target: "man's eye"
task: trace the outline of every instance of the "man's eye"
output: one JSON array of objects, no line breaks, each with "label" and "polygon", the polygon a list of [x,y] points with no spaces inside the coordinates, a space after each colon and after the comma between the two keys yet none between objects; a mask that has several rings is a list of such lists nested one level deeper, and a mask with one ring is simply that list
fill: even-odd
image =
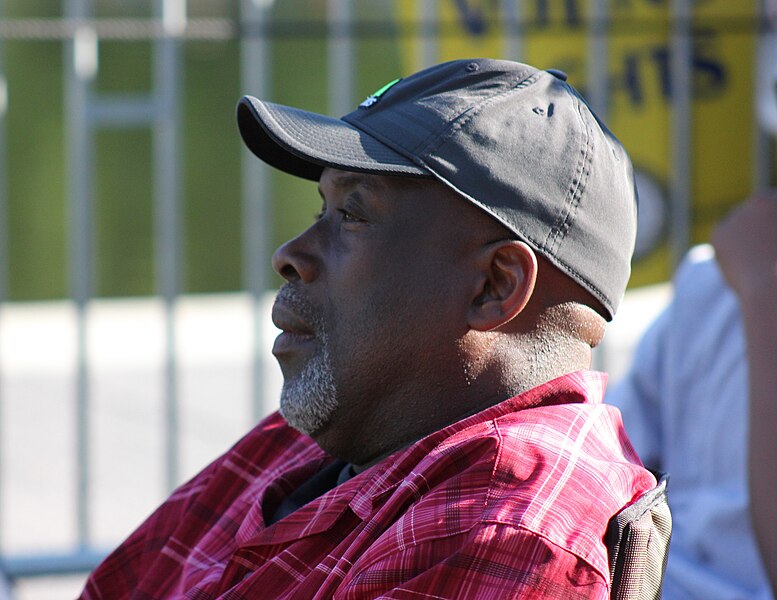
[{"label": "man's eye", "polygon": [[343,222],[350,223],[359,223],[364,220],[357,217],[348,211],[343,209],[338,209],[338,211],[342,216]]}]

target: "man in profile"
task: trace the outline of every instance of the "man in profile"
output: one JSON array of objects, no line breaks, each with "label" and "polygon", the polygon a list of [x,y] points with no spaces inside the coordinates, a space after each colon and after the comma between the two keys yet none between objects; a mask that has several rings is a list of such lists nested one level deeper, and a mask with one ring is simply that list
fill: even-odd
[{"label": "man in profile", "polygon": [[82,598],[553,598],[607,598],[610,590],[607,551],[602,538],[611,515],[656,483],[626,440],[618,411],[601,403],[606,377],[588,370],[592,352],[624,293],[636,228],[636,197],[628,154],[560,74],[508,61],[477,59],[440,64],[385,86],[340,120],[246,97],[237,106],[242,138],[256,156],[285,172],[319,182],[322,212],[309,228],[277,250],[272,265],[285,280],[273,308],[273,321],[282,330],[273,349],[284,375],[280,414],[270,415],[224,455],[179,489],[90,576]]}]

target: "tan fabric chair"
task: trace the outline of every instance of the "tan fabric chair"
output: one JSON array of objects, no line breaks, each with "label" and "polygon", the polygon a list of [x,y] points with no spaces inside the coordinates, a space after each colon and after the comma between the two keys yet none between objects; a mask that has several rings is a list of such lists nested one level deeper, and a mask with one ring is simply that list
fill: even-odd
[{"label": "tan fabric chair", "polygon": [[625,507],[610,520],[605,538],[610,560],[611,600],[657,600],[661,598],[662,582],[667,560],[672,528],[672,519],[667,500],[667,490],[668,474],[656,474],[658,482],[656,487],[645,493],[633,503]]}]

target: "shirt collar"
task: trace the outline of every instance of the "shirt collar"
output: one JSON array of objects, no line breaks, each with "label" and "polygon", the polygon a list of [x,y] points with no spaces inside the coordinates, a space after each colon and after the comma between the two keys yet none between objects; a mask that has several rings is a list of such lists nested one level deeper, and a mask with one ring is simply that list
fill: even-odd
[{"label": "shirt collar", "polygon": [[[557,404],[597,404],[602,403],[607,376],[603,373],[591,371],[579,371],[562,376],[451,424],[386,457],[381,461],[309,503],[277,523],[261,531],[246,536],[239,542],[241,546],[280,543],[323,532],[333,527],[348,508],[362,521],[367,520],[384,501],[387,495],[396,489],[421,462],[434,451],[444,451],[443,443],[464,430],[481,425],[517,411]],[[296,464],[292,472],[286,474],[286,480],[297,479],[299,473],[311,474],[310,465],[315,462],[318,469],[322,467],[323,450],[315,459],[305,465]],[[260,507],[256,506],[256,512],[261,513]],[[310,444],[316,443],[308,439]]]}]

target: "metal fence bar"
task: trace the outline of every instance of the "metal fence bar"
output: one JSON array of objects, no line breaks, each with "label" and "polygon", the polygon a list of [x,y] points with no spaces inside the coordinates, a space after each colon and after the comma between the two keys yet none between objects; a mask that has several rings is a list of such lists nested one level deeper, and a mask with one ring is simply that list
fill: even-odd
[{"label": "metal fence bar", "polygon": [[[243,146],[241,151],[243,231],[243,278],[245,286],[252,296],[253,304],[252,377],[252,409],[254,420],[258,421],[267,411],[267,385],[262,350],[266,332],[269,326],[263,309],[262,298],[270,280],[269,254],[271,213],[270,204],[270,176],[268,167]],[[241,73],[242,91],[263,98],[269,97],[269,43],[263,35],[244,37],[241,43]],[[241,18],[244,23],[261,31],[266,22],[271,3],[267,0],[241,0]]]},{"label": "metal fence bar", "polygon": [[[8,256],[9,250],[8,235],[9,229],[7,223],[7,198],[8,188],[7,184],[6,141],[6,120],[8,105],[8,88],[5,74],[4,51],[4,45],[0,39],[0,303],[7,299],[8,289],[8,268],[9,260]],[[3,18],[4,12],[4,0],[0,0],[0,22]]]},{"label": "metal fence bar", "polygon": [[327,21],[329,32],[327,47],[328,55],[328,108],[331,115],[339,117],[351,111],[354,92],[354,71],[352,25],[352,0],[329,0],[327,4]]},{"label": "metal fence bar", "polygon": [[[752,187],[754,191],[762,191],[771,186],[771,167],[773,158],[770,137],[761,126],[757,106],[759,100],[757,90],[753,96],[753,156]],[[768,25],[768,20],[766,12],[766,0],[759,0],[757,4],[757,17],[760,24]],[[763,27],[757,31],[756,44],[760,44],[762,36],[775,34]],[[756,64],[754,78],[758,76]]]},{"label": "metal fence bar", "polygon": [[[63,19],[57,18],[17,18],[0,21],[0,39],[12,40],[67,41],[73,37],[77,28],[83,25],[90,25],[101,40],[129,40],[146,41],[170,37],[170,33],[163,26],[158,19],[113,18],[90,18],[76,19],[67,17]],[[235,38],[238,32],[233,19],[223,18],[196,18],[187,21],[185,29],[175,34],[177,38],[191,40],[226,41]]]},{"label": "metal fence bar", "polygon": [[763,191],[767,189],[771,186],[771,167],[773,159],[773,154],[770,137],[761,127],[756,113],[754,110],[754,139],[752,185],[753,191]]},{"label": "metal fence bar", "polygon": [[181,265],[180,166],[180,111],[177,106],[180,73],[179,62],[179,43],[174,37],[186,27],[186,0],[157,0],[157,11],[168,36],[155,42],[154,89],[157,106],[153,140],[154,156],[155,255],[156,261],[157,290],[162,299],[164,307],[164,358],[165,476],[167,489],[173,489],[178,483],[179,459],[179,404],[176,372],[177,364],[175,303],[180,290]]},{"label": "metal fence bar", "polygon": [[0,561],[0,577],[4,572],[15,580],[36,577],[47,577],[77,573],[83,573],[91,571],[107,556],[107,550],[99,550],[92,548],[83,548],[67,554],[60,553],[56,554],[42,553],[38,554],[20,555],[5,557]]},{"label": "metal fence bar", "polygon": [[[6,148],[5,144],[6,136],[6,118],[8,103],[8,94],[7,81],[5,76],[4,47],[2,40],[0,40],[0,304],[6,300],[7,296],[8,252],[9,248],[8,239],[9,228],[7,224],[7,185]],[[2,363],[0,363],[0,490],[4,489],[3,484],[4,476],[3,463],[4,455],[1,441],[4,424],[3,414],[4,410],[2,388],[3,374]],[[0,492],[0,555],[4,546],[2,520],[4,506],[3,497]],[[4,0],[0,0],[0,21],[4,18]],[[3,314],[0,310],[0,331],[2,331],[2,324]],[[2,587],[2,570],[0,570],[0,591]]]},{"label": "metal fence bar", "polygon": [[[610,89],[608,76],[609,68],[609,5],[608,0],[590,0],[589,4],[590,24],[587,30],[587,48],[586,65],[587,69],[586,84],[586,98],[590,105],[600,118],[606,121],[609,110],[610,96]],[[606,335],[592,356],[592,369],[606,371],[606,360],[608,348],[608,339]]]},{"label": "metal fence bar", "polygon": [[524,54],[523,41],[523,34],[521,26],[523,15],[523,3],[512,0],[501,0],[501,13],[504,26],[504,51],[504,58],[521,61]]},{"label": "metal fence bar", "polygon": [[[148,41],[169,37],[155,19],[131,19],[92,18],[80,20],[51,18],[47,19],[12,18],[0,22],[0,39],[19,41],[68,41],[78,27],[85,24],[92,26],[101,41]],[[264,29],[253,27],[245,29],[240,26],[239,20],[230,18],[188,18],[186,28],[175,37],[182,41],[201,41],[224,42],[247,36],[264,35],[273,39],[321,39],[328,34],[327,24],[315,18],[300,16],[299,18],[267,23]],[[435,20],[424,25],[419,19],[399,22],[394,21],[354,20],[354,37],[396,38],[419,37],[425,34],[448,36],[460,33],[460,23],[455,19],[439,20],[434,12]],[[576,23],[583,24],[571,2],[566,0],[567,14],[559,18],[548,16],[548,8],[543,9],[544,14],[534,19],[516,18],[516,30],[522,35],[529,34],[545,26]],[[730,34],[752,32],[753,17],[697,16],[695,22],[699,28],[723,28]],[[667,25],[663,19],[636,18],[618,23],[617,28],[620,33],[665,33]],[[510,0],[499,0],[520,15],[526,3],[515,2],[514,7],[509,7]],[[547,0],[541,0],[540,6],[547,6]],[[622,4],[628,0],[617,0]]]},{"label": "metal fence bar", "polygon": [[671,205],[670,246],[673,266],[678,265],[690,245],[691,176],[692,158],[692,105],[692,4],[690,0],[672,0],[671,7],[672,28],[670,53],[671,77],[670,83],[672,108],[670,137],[671,141],[670,155],[671,159],[670,195]]},{"label": "metal fence bar", "polygon": [[156,107],[154,100],[145,95],[136,95],[123,94],[106,97],[106,96],[94,98],[90,107],[90,119],[97,126],[105,128],[133,127],[141,125],[147,125],[152,122]]},{"label": "metal fence bar", "polygon": [[418,0],[417,7],[418,5],[420,20],[420,35],[419,54],[418,59],[420,68],[424,68],[432,65],[438,62],[438,48],[437,39],[438,19],[438,0]]},{"label": "metal fence bar", "polygon": [[590,0],[589,6],[590,14],[590,25],[587,32],[588,53],[587,60],[587,99],[593,109],[601,119],[606,120],[609,109],[608,63],[609,59],[608,27],[609,19],[607,0]]},{"label": "metal fence bar", "polygon": [[[97,63],[97,38],[93,29],[85,25],[76,30],[74,37],[65,46],[67,72],[66,93],[68,200],[68,258],[70,294],[75,306],[76,314],[77,355],[75,392],[76,396],[76,502],[77,538],[79,547],[87,547],[90,536],[89,518],[90,510],[89,486],[91,429],[89,425],[89,372],[87,354],[87,312],[93,286],[92,260],[93,242],[92,220],[93,194],[92,167],[94,159],[92,144],[92,131],[88,116],[91,82],[96,75]],[[65,8],[67,17],[78,18],[85,17],[89,9],[88,0],[68,0]]]}]

